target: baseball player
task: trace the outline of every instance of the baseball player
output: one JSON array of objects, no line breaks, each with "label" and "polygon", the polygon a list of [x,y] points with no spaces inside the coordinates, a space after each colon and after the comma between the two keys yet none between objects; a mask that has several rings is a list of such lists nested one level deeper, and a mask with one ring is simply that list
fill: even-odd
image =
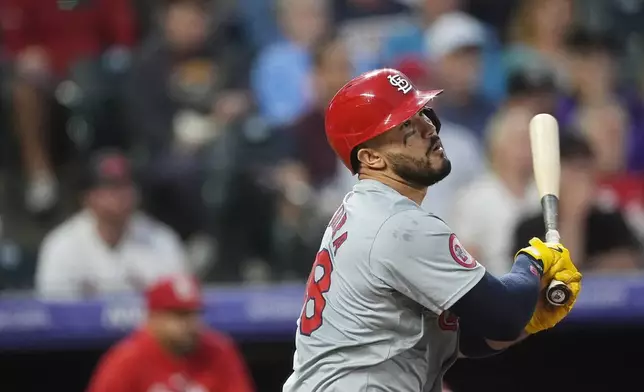
[{"label": "baseball player", "polygon": [[239,351],[229,338],[204,326],[201,320],[202,298],[200,288],[194,277],[176,275],[161,278],[146,290],[147,318],[143,326],[110,349],[101,359],[85,392],[251,392],[255,390],[247,368]]},{"label": "baseball player", "polygon": [[[298,323],[293,371],[283,387],[283,392],[441,392],[443,375],[459,356],[482,357],[493,355],[529,335],[554,326],[568,314],[580,289],[581,276],[571,261],[569,253],[561,244],[546,244],[535,238],[516,254],[512,270],[497,280],[470,255],[444,221],[419,207],[429,187],[447,176],[452,168],[439,136],[441,124],[430,104],[442,91],[418,91],[404,74],[394,69],[381,69],[364,74],[350,81],[337,93],[328,106],[325,122],[328,141],[348,169],[359,176],[359,181],[346,197],[328,225],[306,286],[305,302]],[[540,292],[554,278],[569,284],[573,300],[561,307],[552,307],[544,302]]]}]

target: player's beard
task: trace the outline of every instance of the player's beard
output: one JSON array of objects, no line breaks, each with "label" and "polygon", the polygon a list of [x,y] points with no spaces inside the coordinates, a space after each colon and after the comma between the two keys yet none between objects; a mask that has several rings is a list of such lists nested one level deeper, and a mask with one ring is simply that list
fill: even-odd
[{"label": "player's beard", "polygon": [[432,163],[431,159],[429,155],[421,159],[407,156],[402,154],[395,153],[391,153],[387,155],[393,171],[401,178],[413,186],[420,187],[429,187],[439,182],[449,175],[451,171],[451,162],[446,155],[437,163]]},{"label": "player's beard", "polygon": [[199,338],[197,334],[191,333],[185,336],[179,341],[173,342],[171,350],[178,356],[183,356],[191,354],[195,352],[198,346]]}]

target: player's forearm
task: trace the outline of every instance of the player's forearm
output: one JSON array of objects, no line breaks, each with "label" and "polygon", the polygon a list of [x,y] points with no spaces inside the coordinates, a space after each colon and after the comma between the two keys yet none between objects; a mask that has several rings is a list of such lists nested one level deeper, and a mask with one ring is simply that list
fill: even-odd
[{"label": "player's forearm", "polygon": [[535,260],[526,255],[519,255],[511,272],[498,279],[488,273],[466,294],[450,309],[459,317],[462,329],[474,335],[493,341],[512,342],[520,336],[525,326],[529,322],[537,303],[540,287],[540,275]]}]

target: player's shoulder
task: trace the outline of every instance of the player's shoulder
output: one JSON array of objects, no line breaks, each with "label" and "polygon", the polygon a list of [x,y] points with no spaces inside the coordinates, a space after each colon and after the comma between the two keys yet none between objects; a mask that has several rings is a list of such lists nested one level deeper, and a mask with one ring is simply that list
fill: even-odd
[{"label": "player's shoulder", "polygon": [[143,356],[146,351],[144,345],[142,333],[138,331],[126,337],[114,345],[105,353],[101,359],[101,364],[105,367],[124,369],[130,368],[130,365],[133,365],[141,361]]},{"label": "player's shoulder", "polygon": [[410,208],[394,212],[388,217],[383,224],[380,230],[382,232],[404,232],[408,233],[423,232],[434,235],[439,234],[451,233],[451,230],[445,221],[436,215],[421,208]]},{"label": "player's shoulder", "polygon": [[141,232],[145,234],[153,234],[156,236],[160,236],[166,239],[171,237],[173,238],[177,235],[169,226],[154,218],[144,213],[139,211],[134,214],[131,221],[134,230]]},{"label": "player's shoulder", "polygon": [[386,217],[401,211],[409,209],[419,208],[415,203],[408,198],[402,195],[390,187],[376,180],[361,180],[353,186],[353,191],[345,198],[345,202],[351,206],[356,207],[372,216],[380,214]]},{"label": "player's shoulder", "polygon": [[77,241],[71,240],[69,238],[77,238],[77,235],[86,231],[90,225],[90,217],[84,210],[73,215],[57,226],[47,234],[43,240],[43,244],[57,245],[62,244],[77,246]]}]

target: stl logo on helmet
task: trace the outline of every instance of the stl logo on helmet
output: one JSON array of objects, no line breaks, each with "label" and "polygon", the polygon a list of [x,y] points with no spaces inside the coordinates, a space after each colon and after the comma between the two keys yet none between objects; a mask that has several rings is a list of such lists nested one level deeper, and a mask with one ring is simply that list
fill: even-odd
[{"label": "stl logo on helmet", "polygon": [[403,94],[407,94],[411,91],[413,87],[411,83],[400,75],[389,75],[387,78],[392,86],[397,87],[397,90],[403,92]]}]

